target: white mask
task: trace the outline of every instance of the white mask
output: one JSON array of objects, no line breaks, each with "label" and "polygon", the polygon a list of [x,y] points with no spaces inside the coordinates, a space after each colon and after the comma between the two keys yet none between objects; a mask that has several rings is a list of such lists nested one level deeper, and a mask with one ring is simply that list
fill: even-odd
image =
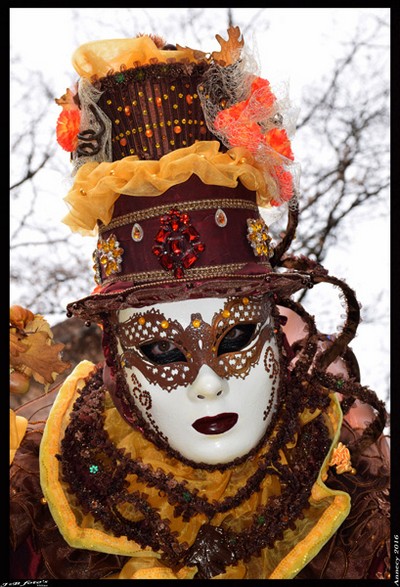
[{"label": "white mask", "polygon": [[170,447],[192,462],[212,465],[225,464],[245,455],[255,448],[264,435],[276,408],[279,379],[279,352],[268,300],[206,298],[159,304],[136,309],[124,309],[117,313],[118,326],[117,330],[118,352],[129,391],[147,423]]}]

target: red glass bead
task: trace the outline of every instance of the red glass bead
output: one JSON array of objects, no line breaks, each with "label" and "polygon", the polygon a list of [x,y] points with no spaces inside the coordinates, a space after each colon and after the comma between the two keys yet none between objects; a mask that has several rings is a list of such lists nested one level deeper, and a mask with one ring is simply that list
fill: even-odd
[{"label": "red glass bead", "polygon": [[197,255],[193,252],[188,251],[184,257],[182,259],[182,263],[186,269],[187,268],[188,268],[193,265],[193,264],[197,259]]},{"label": "red glass bead", "polygon": [[167,270],[171,270],[173,267],[173,262],[171,256],[166,253],[164,253],[159,259],[162,266]]},{"label": "red glass bead", "polygon": [[187,237],[190,242],[192,242],[198,239],[199,236],[197,231],[192,226],[188,226],[184,231],[185,236]]},{"label": "red glass bead", "polygon": [[171,227],[174,232],[179,230],[179,220],[175,217],[173,217],[171,221]]},{"label": "red glass bead", "polygon": [[166,242],[169,231],[168,230],[164,228],[160,228],[155,238],[156,242],[160,243],[164,243]]}]

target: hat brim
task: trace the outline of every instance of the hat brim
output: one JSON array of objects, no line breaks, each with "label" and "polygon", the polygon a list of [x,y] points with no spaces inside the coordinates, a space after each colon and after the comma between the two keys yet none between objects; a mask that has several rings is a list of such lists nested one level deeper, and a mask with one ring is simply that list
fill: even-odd
[{"label": "hat brim", "polygon": [[103,290],[71,303],[67,307],[68,315],[73,315],[87,321],[100,321],[108,314],[125,308],[140,307],[168,302],[213,297],[261,296],[267,293],[276,294],[280,297],[289,297],[298,291],[307,287],[311,282],[311,277],[309,273],[286,271],[282,273],[271,272],[260,274],[250,274],[234,275],[221,279],[215,278],[196,280],[173,280],[158,284],[135,285],[130,282],[121,282],[113,284],[113,287]]}]

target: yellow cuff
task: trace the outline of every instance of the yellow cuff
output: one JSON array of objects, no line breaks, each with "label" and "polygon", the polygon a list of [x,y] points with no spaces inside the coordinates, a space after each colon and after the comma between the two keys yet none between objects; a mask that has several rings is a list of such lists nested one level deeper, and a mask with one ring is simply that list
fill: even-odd
[{"label": "yellow cuff", "polygon": [[13,460],[27,429],[28,421],[25,417],[20,416],[16,415],[14,411],[10,408],[10,465],[12,464]]}]

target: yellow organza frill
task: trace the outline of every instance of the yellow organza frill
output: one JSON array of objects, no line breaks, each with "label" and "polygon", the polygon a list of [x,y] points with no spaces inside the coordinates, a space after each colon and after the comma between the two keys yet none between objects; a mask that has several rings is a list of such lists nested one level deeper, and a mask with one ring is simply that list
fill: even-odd
[{"label": "yellow organza frill", "polygon": [[[117,537],[107,534],[91,515],[83,515],[59,477],[59,462],[55,455],[60,452],[60,443],[69,420],[69,414],[84,380],[95,367],[91,362],[83,361],[75,369],[62,386],[52,409],[44,432],[40,453],[41,481],[42,489],[54,519],[67,543],[74,547],[122,555],[129,558],[120,573],[109,578],[133,579],[144,578],[163,578],[168,579],[193,578],[196,568],[184,567],[177,573],[166,567],[160,560],[160,553],[154,552],[124,537]],[[350,497],[345,493],[328,489],[323,482],[330,458],[330,452],[326,458],[317,481],[313,487],[310,499],[310,506],[305,513],[305,519],[297,521],[295,529],[285,531],[283,540],[277,542],[273,549],[265,548],[260,555],[238,565],[227,567],[226,572],[213,578],[219,579],[232,578],[293,578],[319,551],[348,515],[350,507]],[[169,457],[144,438],[139,432],[132,429],[121,417],[108,396],[105,407],[105,428],[116,447],[127,449],[133,459],[140,455],[143,462],[151,464],[154,470],[160,467],[167,475],[170,471],[177,481],[186,481],[188,490],[198,489],[200,496],[219,501],[237,492],[257,469],[259,459],[269,446],[263,447],[259,454],[235,468],[224,471],[207,471],[193,468]],[[270,496],[280,494],[281,489],[277,476],[267,476],[262,483],[259,491],[235,508],[215,515],[211,524],[238,532],[249,526],[258,507],[264,505]],[[131,491],[139,491],[147,494],[149,504],[158,510],[160,517],[170,520],[170,531],[176,531],[180,543],[193,544],[199,529],[207,520],[203,514],[197,514],[187,523],[173,516],[173,508],[156,488],[147,486],[132,474],[128,479]],[[342,416],[336,397],[333,393],[330,407],[324,416],[332,441],[332,448],[337,445]],[[301,416],[302,425],[315,418],[319,413],[305,411]],[[130,517],[137,515],[127,503],[125,510],[123,516]],[[281,462],[285,463],[285,455],[280,451]]]},{"label": "yellow organza frill", "polygon": [[268,206],[272,198],[276,196],[276,186],[272,178],[260,171],[255,165],[254,157],[244,148],[236,147],[224,153],[219,152],[219,141],[199,141],[189,147],[176,150],[165,155],[159,160],[139,160],[137,156],[129,156],[115,162],[87,162],[78,169],[73,185],[65,199],[71,211],[62,221],[74,231],[86,235],[94,236],[97,232],[97,219],[106,225],[112,220],[113,207],[120,194],[131,196],[160,196],[171,187],[184,182],[195,173],[204,184],[235,188],[239,181],[248,189],[257,192],[257,201],[260,206]]},{"label": "yellow organza frill", "polygon": [[196,63],[205,58],[205,53],[187,48],[180,48],[172,51],[159,49],[149,36],[142,36],[126,39],[112,39],[88,42],[80,46],[75,52],[72,59],[72,64],[79,75],[90,79],[94,76],[101,77],[105,76],[112,71],[118,72],[122,66],[126,68],[149,65],[156,63],[183,62],[191,62]]},{"label": "yellow organza frill", "polygon": [[10,408],[10,466],[12,463],[15,455],[25,435],[28,423],[28,420],[24,417],[18,415]]}]

